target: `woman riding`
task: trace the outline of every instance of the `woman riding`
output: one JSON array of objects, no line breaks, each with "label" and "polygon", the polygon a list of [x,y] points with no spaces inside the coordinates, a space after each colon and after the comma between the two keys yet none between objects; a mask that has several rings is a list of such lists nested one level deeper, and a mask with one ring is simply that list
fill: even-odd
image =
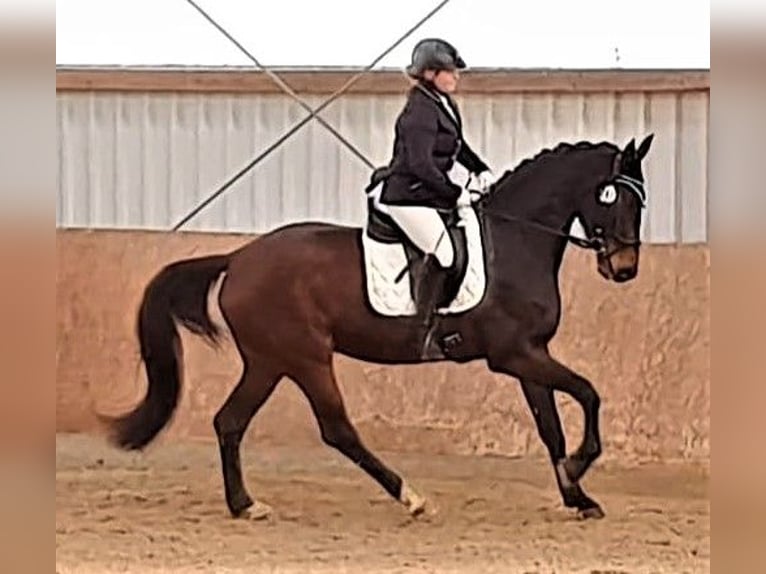
[{"label": "woman riding", "polygon": [[426,346],[430,343],[432,319],[442,294],[446,277],[454,261],[454,251],[439,210],[454,210],[463,191],[461,186],[451,181],[448,174],[456,161],[465,167],[477,181],[480,192],[486,192],[493,180],[487,165],[464,140],[462,132],[462,119],[457,106],[451,95],[456,90],[460,71],[467,66],[454,47],[442,39],[430,38],[419,41],[413,50],[411,63],[405,71],[414,81],[405,105],[396,121],[393,157],[388,167],[388,174],[377,202],[425,255],[424,268],[418,279],[415,300],[426,331]]}]

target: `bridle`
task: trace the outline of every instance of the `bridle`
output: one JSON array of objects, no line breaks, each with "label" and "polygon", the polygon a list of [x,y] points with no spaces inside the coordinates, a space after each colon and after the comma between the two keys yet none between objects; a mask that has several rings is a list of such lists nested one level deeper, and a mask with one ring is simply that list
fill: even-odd
[{"label": "bridle", "polygon": [[[612,249],[607,249],[608,242],[602,227],[595,225],[590,238],[581,238],[553,227],[545,225],[535,221],[512,215],[491,210],[484,206],[484,201],[490,197],[493,192],[489,192],[474,203],[478,211],[489,216],[504,220],[518,222],[537,229],[541,231],[561,237],[581,248],[595,251],[600,255],[608,258],[616,252],[626,247],[639,247],[641,243],[640,238],[632,239],[624,238],[616,234],[611,237],[616,244]],[[617,153],[613,163],[612,176],[604,183],[603,187],[610,185],[623,188],[636,195],[642,209],[646,207],[647,195],[642,181],[622,173],[618,171],[621,157],[621,153]]]},{"label": "bridle", "polygon": [[[627,239],[621,236],[617,233],[613,234],[612,238],[616,244],[612,249],[606,250],[607,240],[604,234],[604,230],[599,226],[594,226],[592,239],[596,241],[597,245],[596,250],[599,254],[607,258],[616,252],[626,247],[638,247],[642,244],[640,238],[632,239]],[[647,195],[642,181],[622,173],[617,173],[604,185],[613,185],[616,187],[622,186],[632,193],[638,198],[641,209],[646,208]]]}]

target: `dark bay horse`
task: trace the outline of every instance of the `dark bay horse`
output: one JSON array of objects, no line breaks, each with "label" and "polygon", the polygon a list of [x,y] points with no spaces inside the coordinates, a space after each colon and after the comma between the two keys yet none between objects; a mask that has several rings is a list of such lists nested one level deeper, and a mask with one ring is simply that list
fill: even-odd
[{"label": "dark bay horse", "polygon": [[[177,261],[164,267],[147,285],[138,314],[138,340],[148,380],[147,396],[133,411],[111,421],[114,443],[125,449],[143,449],[169,421],[179,400],[182,351],[176,322],[215,344],[221,334],[206,308],[209,291],[224,272],[217,302],[244,364],[240,380],[213,419],[219,445],[226,502],[234,517],[251,515],[256,510],[244,484],[240,459],[240,442],[250,422],[284,376],[292,379],[307,397],[326,444],[337,449],[365,471],[413,514],[422,512],[426,500],[365,446],[348,416],[332,368],[334,352],[365,361],[391,364],[420,363],[420,333],[414,317],[388,317],[374,313],[365,298],[361,228],[303,221],[278,228],[229,253]],[[558,329],[561,311],[558,273],[573,220],[578,217],[587,236],[579,245],[594,248],[598,271],[607,281],[624,282],[637,276],[640,222],[646,198],[642,165],[654,135],[649,135],[638,147],[633,139],[622,149],[610,142],[563,144],[534,156],[501,176],[490,194],[475,202],[484,241],[487,279],[485,296],[477,306],[466,312],[440,318],[439,333],[460,332],[463,342],[441,359],[458,362],[484,359],[490,370],[517,378],[551,459],[563,503],[585,517],[603,517],[602,508],[579,486],[579,480],[601,453],[599,426],[599,395],[590,382],[549,355],[548,345]],[[566,392],[578,402],[584,413],[584,439],[577,449],[568,456],[553,391]]]}]

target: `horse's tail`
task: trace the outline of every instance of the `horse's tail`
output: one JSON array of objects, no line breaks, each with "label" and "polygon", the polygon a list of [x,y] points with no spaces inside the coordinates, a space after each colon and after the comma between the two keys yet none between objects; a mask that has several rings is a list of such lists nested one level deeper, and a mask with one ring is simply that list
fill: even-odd
[{"label": "horse's tail", "polygon": [[124,449],[141,449],[154,439],[171,418],[177,406],[181,387],[180,364],[183,355],[180,337],[174,321],[179,322],[193,333],[203,336],[213,343],[217,342],[221,332],[211,319],[207,306],[207,297],[212,285],[229,264],[229,255],[216,255],[175,262],[163,268],[147,285],[138,313],[137,333],[140,345],[141,357],[144,363],[148,381],[148,390],[142,402],[132,411],[110,421],[115,444]]}]

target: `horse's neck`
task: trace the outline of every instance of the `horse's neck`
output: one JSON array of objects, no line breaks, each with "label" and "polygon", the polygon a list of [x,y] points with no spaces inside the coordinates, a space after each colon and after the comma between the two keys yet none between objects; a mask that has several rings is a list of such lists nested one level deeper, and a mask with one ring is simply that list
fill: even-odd
[{"label": "horse's neck", "polygon": [[523,183],[515,189],[500,189],[495,196],[488,201],[488,207],[494,211],[507,214],[515,218],[520,218],[556,229],[562,229],[571,218],[574,210],[574,204],[570,190],[564,184],[552,185],[541,182],[537,184],[529,183]]},{"label": "horse's neck", "polygon": [[[558,233],[568,233],[575,215],[570,189],[541,188],[531,185],[519,186],[515,189],[501,190],[487,202],[484,221],[494,247],[494,256],[497,272],[502,273],[507,271],[521,278],[525,274],[519,274],[519,269],[550,275],[552,270],[557,275],[568,241]],[[532,227],[533,223],[544,226],[547,230]],[[511,218],[503,218],[504,214]]]},{"label": "horse's neck", "polygon": [[570,224],[578,204],[577,194],[588,186],[589,182],[608,167],[605,162],[613,162],[613,154],[610,148],[599,149],[587,148],[585,149],[571,149],[560,152],[554,150],[530,161],[531,165],[516,168],[516,172],[505,176],[497,183],[496,190],[486,203],[492,210],[527,219],[551,227],[562,230]]},{"label": "horse's neck", "polygon": [[[564,155],[550,155],[530,160],[534,163],[499,180],[493,194],[485,202],[486,211],[484,220],[489,238],[493,246],[493,271],[497,281],[511,284],[515,291],[535,290],[547,285],[557,290],[557,277],[568,241],[566,237],[576,216],[579,203],[577,195],[590,187],[614,160],[614,149],[605,147],[600,149],[566,150]],[[524,222],[545,226],[546,230],[532,227]],[[530,297],[536,297],[535,293],[529,293]]]}]

